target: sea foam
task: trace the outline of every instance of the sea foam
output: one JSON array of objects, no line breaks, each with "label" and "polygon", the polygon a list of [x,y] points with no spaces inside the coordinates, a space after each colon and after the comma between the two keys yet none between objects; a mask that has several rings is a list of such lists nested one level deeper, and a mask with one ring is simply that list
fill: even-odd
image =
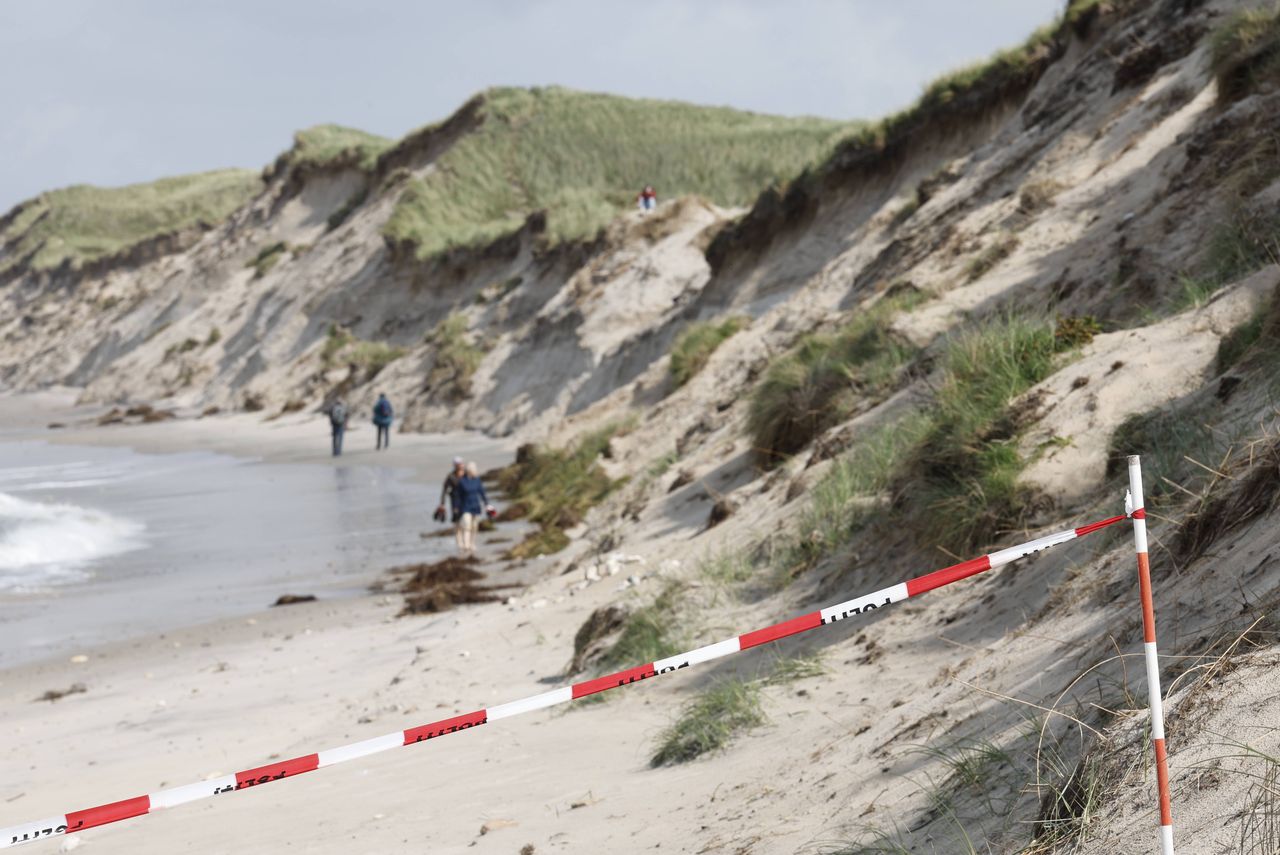
[{"label": "sea foam", "polygon": [[24,592],[86,579],[94,560],[143,547],[144,527],[141,523],[96,510],[65,503],[37,503],[0,492],[0,591]]}]

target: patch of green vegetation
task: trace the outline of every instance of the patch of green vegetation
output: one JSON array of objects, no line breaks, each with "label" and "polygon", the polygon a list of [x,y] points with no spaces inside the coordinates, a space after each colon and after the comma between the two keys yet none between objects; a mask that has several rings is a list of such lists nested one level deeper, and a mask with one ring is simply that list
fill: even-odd
[{"label": "patch of green vegetation", "polygon": [[918,190],[907,199],[903,203],[893,215],[891,219],[891,226],[895,228],[908,221],[919,209],[923,205],[922,194]]},{"label": "patch of green vegetation", "polygon": [[470,339],[466,317],[460,313],[453,313],[440,322],[426,339],[436,347],[436,368],[434,382],[447,384],[460,396],[470,395],[472,378],[484,356],[484,351]]},{"label": "patch of green vegetation", "polygon": [[885,426],[869,431],[857,438],[851,448],[835,460],[831,468],[812,490],[810,502],[801,512],[795,532],[775,546],[772,561],[784,583],[841,546],[869,520],[882,511],[879,496],[888,492],[913,449],[932,426],[929,416],[923,413],[914,413]]},{"label": "patch of green vegetation", "polygon": [[858,437],[813,489],[810,503],[801,513],[796,530],[773,545],[771,560],[782,584],[844,546],[855,533],[872,520],[911,515],[912,521],[938,544],[958,553],[988,542],[1004,530],[1015,527],[1034,503],[1028,490],[1016,481],[1026,463],[1017,450],[1018,414],[1010,410],[1010,401],[1053,372],[1063,354],[1080,342],[1077,334],[1057,338],[1049,322],[1002,315],[955,336],[940,355],[940,381],[931,406]]},{"label": "patch of green vegetation", "polygon": [[475,303],[482,305],[500,302],[523,283],[523,276],[517,275],[511,277],[500,283],[492,283],[477,293]]},{"label": "patch of green vegetation", "polygon": [[673,449],[656,460],[648,467],[647,472],[648,476],[652,479],[659,478],[669,470],[680,458],[679,453]]},{"label": "patch of green vegetation", "polygon": [[771,670],[761,679],[764,685],[783,685],[806,679],[816,678],[824,675],[828,672],[819,654],[814,653],[791,656],[778,656],[773,663]]},{"label": "patch of green vegetation", "polygon": [[389,364],[405,355],[407,351],[401,347],[391,345],[384,342],[359,341],[352,344],[345,355],[348,362],[360,368],[364,371],[366,382],[374,378]]},{"label": "patch of green vegetation", "polygon": [[1051,746],[1039,759],[1049,774],[1045,775],[1041,788],[1044,792],[1040,812],[1035,824],[1035,836],[1031,845],[1024,850],[1025,855],[1054,855],[1064,846],[1075,847],[1084,844],[1093,821],[1102,813],[1109,799],[1113,798],[1117,781],[1108,779],[1116,773],[1108,768],[1116,760],[1097,748],[1073,764],[1066,762],[1057,749]]},{"label": "patch of green vegetation", "polygon": [[200,346],[200,342],[193,338],[188,338],[180,343],[177,343],[167,348],[164,354],[166,360],[175,355],[184,354],[196,349]]},{"label": "patch of green vegetation", "polygon": [[718,323],[712,322],[695,323],[686,328],[677,340],[672,350],[670,360],[670,373],[676,386],[683,386],[706,365],[714,351],[726,340],[750,324],[750,318],[735,316]]},{"label": "patch of green vegetation", "polygon": [[815,437],[847,417],[858,397],[883,395],[896,384],[905,365],[916,355],[916,349],[891,332],[887,323],[895,312],[912,307],[924,298],[915,291],[900,297],[884,299],[854,316],[852,321],[833,334],[812,334],[804,336],[792,350],[772,363],[751,396],[747,425],[758,462],[766,467],[779,465],[786,457],[805,448]]},{"label": "patch of green vegetation", "polygon": [[407,351],[403,348],[382,342],[361,341],[344,328],[336,324],[330,324],[326,338],[320,352],[320,358],[323,365],[329,367],[341,362],[363,370],[366,381],[373,379],[390,363],[404,356]]},{"label": "patch of green vegetation", "polygon": [[1233,15],[1212,33],[1210,65],[1218,85],[1219,97],[1222,101],[1238,100],[1263,86],[1280,81],[1280,5],[1242,10]]},{"label": "patch of green vegetation", "polygon": [[734,585],[746,581],[754,574],[755,568],[754,563],[746,551],[726,549],[722,551],[704,556],[698,564],[698,573],[705,579],[719,585]]},{"label": "patch of green vegetation", "polygon": [[221,330],[217,327],[213,327],[206,338],[204,344],[205,347],[209,347],[215,345],[221,340],[222,336]]},{"label": "patch of green vegetation", "polygon": [[568,539],[564,531],[579,524],[588,510],[602,500],[623,482],[609,478],[599,463],[599,459],[606,451],[610,441],[621,429],[616,424],[584,436],[570,447],[558,449],[532,447],[524,449],[515,463],[501,471],[497,480],[520,514],[538,525],[540,529],[510,550],[512,557],[523,558],[554,553],[568,545]]},{"label": "patch of green vegetation", "polygon": [[[1242,324],[1233,329],[1221,339],[1215,360],[1215,373],[1222,374],[1239,363],[1249,351],[1261,341],[1269,319],[1275,309],[1275,294],[1266,301]],[[1280,346],[1280,342],[1271,342],[1276,346]]]},{"label": "patch of green vegetation", "polygon": [[904,843],[902,831],[889,832],[881,828],[868,826],[864,828],[859,841],[825,852],[824,855],[915,855]]},{"label": "patch of green vegetation", "polygon": [[1060,182],[1050,179],[1026,183],[1019,192],[1019,210],[1027,214],[1032,214],[1052,206],[1057,195],[1065,188]]},{"label": "patch of green vegetation", "polygon": [[1128,455],[1141,454],[1147,505],[1159,509],[1198,495],[1211,473],[1187,460],[1189,456],[1205,466],[1216,466],[1222,442],[1216,434],[1212,423],[1216,401],[1192,406],[1172,406],[1130,416],[1116,428],[1111,437],[1108,458],[1108,470],[1112,475],[1120,472]]},{"label": "patch of green vegetation", "polygon": [[325,342],[320,352],[321,361],[327,367],[332,365],[341,351],[355,339],[345,328],[335,324],[329,324]]},{"label": "patch of green vegetation", "polygon": [[942,742],[916,747],[915,751],[938,761],[947,771],[947,780],[940,786],[935,788],[934,803],[945,802],[941,807],[950,808],[950,801],[967,789],[982,797],[995,771],[1014,765],[1014,758],[1004,749],[990,740],[978,738],[964,738],[948,743]]},{"label": "patch of green vegetation", "polygon": [[1179,287],[1169,301],[1169,311],[1175,313],[1204,306],[1222,287],[1245,277],[1269,264],[1280,263],[1280,215],[1266,207],[1250,208],[1243,204],[1236,204],[1225,219],[1217,225],[1211,233],[1202,264],[1195,275],[1183,274],[1179,280]]},{"label": "patch of green vegetation", "polygon": [[1054,331],[1055,349],[1059,351],[1074,349],[1089,344],[1097,334],[1103,333],[1103,328],[1096,318],[1090,315],[1083,316],[1063,316],[1058,319]]},{"label": "patch of green vegetation", "polygon": [[553,242],[588,237],[620,213],[633,207],[636,193],[650,183],[666,198],[695,193],[722,205],[745,205],[770,183],[789,178],[830,151],[836,140],[855,125],[816,118],[784,118],[673,102],[624,98],[552,87],[530,89],[496,88],[482,94],[479,125],[442,155],[433,174],[409,180],[384,230],[389,239],[409,245],[420,259],[457,247],[481,245],[520,229],[529,213],[546,210],[548,236]]},{"label": "patch of green vegetation", "polygon": [[263,278],[284,256],[289,249],[288,245],[283,242],[277,242],[262,248],[256,256],[244,266],[255,269],[254,279]]},{"label": "patch of green vegetation", "polygon": [[368,196],[368,189],[362,189],[347,199],[342,206],[327,217],[327,230],[333,231],[342,225],[355,210],[365,202]]},{"label": "patch of green vegetation", "polygon": [[992,85],[996,81],[1011,81],[1024,78],[1033,72],[1043,51],[1054,39],[1057,27],[1050,25],[1038,29],[1019,46],[998,51],[986,59],[945,74],[928,84],[921,98],[912,109],[927,111],[964,97],[976,89]]},{"label": "patch of green vegetation", "polygon": [[1005,231],[999,235],[973,258],[966,267],[966,274],[969,281],[974,281],[996,266],[1001,261],[1008,257],[1018,245],[1019,241],[1016,235]]},{"label": "patch of green vegetation", "polygon": [[1227,220],[1216,227],[1211,236],[1207,254],[1208,274],[1212,281],[1219,285],[1229,283],[1254,272],[1269,264],[1280,263],[1280,215],[1271,210],[1258,211],[1236,210]]},{"label": "patch of green vegetation", "polygon": [[103,188],[81,185],[45,193],[21,205],[13,214],[13,220],[0,234],[0,244],[7,245],[4,260],[0,261],[0,271],[25,262],[37,270],[53,268],[65,261],[77,264],[122,251],[149,238],[198,225],[214,226],[248,201],[262,186],[258,173],[246,170],[219,170],[115,188]]},{"label": "patch of green vegetation", "polygon": [[1004,315],[956,337],[949,343],[941,359],[942,381],[929,412],[931,425],[911,453],[903,488],[910,490],[912,506],[920,509],[923,529],[934,543],[963,553],[1018,525],[1032,503],[1026,488],[1016,482],[1024,463],[1015,447],[1016,417],[1007,410],[1011,400],[1050,375],[1063,345],[1055,340],[1053,327],[1046,322]]},{"label": "patch of green vegetation", "polygon": [[285,156],[291,164],[299,166],[325,166],[346,163],[366,171],[372,171],[376,165],[377,157],[394,144],[392,140],[360,130],[327,123],[299,131],[294,136],[294,146]]},{"label": "patch of green vegetation", "polygon": [[[1087,8],[1098,4],[1091,1],[1073,3],[1066,15],[1054,24],[1038,29],[1019,46],[997,52],[988,59],[942,76],[927,86],[920,98],[908,108],[851,132],[823,163],[798,175],[781,193],[772,189],[761,194],[751,212],[736,226],[725,227],[708,246],[708,257],[714,267],[731,252],[741,248],[757,226],[785,222],[791,211],[812,209],[812,203],[831,182],[844,183],[854,176],[880,174],[913,145],[913,139],[925,129],[955,122],[978,121],[991,110],[996,109],[1028,92],[1056,57],[1064,51],[1074,29],[1077,33],[1092,16]],[[1109,0],[1114,5],[1121,0]]]},{"label": "patch of green vegetation", "polygon": [[681,652],[682,647],[673,631],[678,605],[678,599],[683,587],[675,582],[665,586],[652,603],[631,612],[627,617],[618,638],[602,655],[595,667],[597,676],[611,673],[668,657]]},{"label": "patch of green vegetation", "polygon": [[761,704],[759,683],[739,678],[729,678],[720,681],[701,693],[683,708],[679,716],[660,736],[657,748],[650,759],[651,767],[657,767],[687,762],[708,753],[723,749],[741,732],[764,724],[767,720]]},{"label": "patch of green vegetation", "polygon": [[1184,275],[1180,277],[1178,290],[1174,293],[1170,305],[1170,311],[1175,314],[1191,309],[1203,307],[1221,287],[1223,283]]},{"label": "patch of green vegetation", "polygon": [[1065,23],[1075,26],[1082,22],[1087,16],[1096,12],[1103,4],[1105,0],[1070,0],[1068,7],[1063,16]]}]

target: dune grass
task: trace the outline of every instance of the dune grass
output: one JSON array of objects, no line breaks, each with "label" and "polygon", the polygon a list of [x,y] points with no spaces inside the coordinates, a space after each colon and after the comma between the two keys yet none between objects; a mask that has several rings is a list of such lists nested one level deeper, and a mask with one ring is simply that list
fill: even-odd
[{"label": "dune grass", "polygon": [[[1074,33],[1083,33],[1103,7],[1130,6],[1135,0],[1074,0],[1056,22],[1038,29],[1017,46],[996,52],[989,58],[943,75],[927,85],[919,98],[907,108],[854,129],[843,138],[824,161],[798,175],[780,192],[772,188],[761,194],[749,214],[717,233],[706,253],[714,268],[735,251],[751,246],[751,239],[794,220],[794,212],[809,210],[828,188],[892,169],[895,161],[922,139],[935,132],[950,133],[950,124],[971,124],[1027,93],[1067,46]],[[898,223],[904,222],[923,200],[919,196],[899,212]]]},{"label": "dune grass", "polygon": [[371,380],[379,374],[386,366],[405,355],[407,351],[403,348],[383,342],[369,341],[360,341],[353,344],[347,354],[347,358],[349,362],[361,368],[365,373],[366,381]]},{"label": "dune grass", "polygon": [[704,367],[716,349],[726,340],[750,324],[750,318],[735,316],[720,322],[703,322],[695,323],[686,328],[673,347],[670,359],[670,373],[676,386],[683,386]]},{"label": "dune grass", "polygon": [[1274,376],[1274,369],[1280,358],[1280,290],[1276,290],[1263,301],[1249,318],[1221,339],[1215,361],[1215,372],[1222,373],[1234,368],[1245,370],[1266,370]]},{"label": "dune grass", "polygon": [[1113,432],[1109,446],[1108,463],[1110,473],[1120,474],[1126,455],[1141,454],[1147,505],[1160,509],[1185,501],[1189,494],[1197,494],[1212,475],[1186,459],[1191,457],[1208,466],[1217,466],[1222,443],[1213,426],[1216,401],[1187,406],[1174,405],[1132,415],[1123,421]]},{"label": "dune grass", "polygon": [[569,543],[565,530],[579,524],[587,511],[615,490],[623,481],[611,479],[599,464],[599,458],[607,450],[610,439],[621,429],[619,425],[610,425],[585,436],[567,448],[533,448],[520,460],[500,472],[498,481],[520,515],[539,525],[538,529],[510,550],[512,557],[525,558],[558,552]]},{"label": "dune grass", "polygon": [[745,205],[770,183],[790,177],[825,154],[853,124],[814,118],[785,118],[664,101],[633,99],[550,87],[530,89],[500,88],[484,92],[480,126],[457,141],[438,161],[436,172],[409,181],[384,229],[388,238],[410,245],[420,259],[455,247],[480,245],[518,229],[530,213],[546,210],[549,236],[554,241],[587,237],[632,204],[641,187],[652,183],[664,199],[695,193],[722,205]]},{"label": "dune grass", "polygon": [[971,282],[981,277],[1010,255],[1018,245],[1019,240],[1015,234],[1004,232],[999,234],[972,259],[966,267],[967,278]]},{"label": "dune grass", "polygon": [[1201,262],[1193,272],[1185,273],[1180,277],[1180,286],[1167,301],[1167,311],[1175,313],[1205,305],[1221,288],[1245,277],[1270,264],[1280,263],[1280,216],[1267,205],[1253,206],[1239,199],[1210,233]]},{"label": "dune grass", "polygon": [[812,490],[808,505],[801,511],[795,532],[789,537],[781,539],[774,548],[772,563],[785,582],[846,543],[861,526],[882,511],[881,497],[887,495],[909,454],[931,426],[928,414],[921,412],[912,414],[859,436],[849,450],[836,459],[829,470]]},{"label": "dune grass", "polygon": [[372,170],[376,165],[378,155],[392,146],[394,141],[365,131],[326,123],[296,132],[294,136],[294,147],[285,155],[291,164],[301,166],[323,166],[346,162],[368,171]]},{"label": "dune grass", "polygon": [[682,646],[674,628],[676,620],[679,597],[684,589],[682,585],[673,582],[666,585],[652,602],[631,612],[626,618],[622,629],[614,643],[603,652],[595,667],[597,676],[656,661],[681,652]]},{"label": "dune grass", "polygon": [[657,746],[650,759],[651,767],[658,767],[688,762],[709,753],[723,750],[743,732],[769,722],[763,706],[763,689],[768,686],[779,686],[822,676],[828,672],[819,655],[810,653],[793,656],[775,655],[757,675],[735,675],[719,679],[683,707],[677,717],[659,736]]},{"label": "dune grass", "polygon": [[484,356],[484,350],[474,343],[468,331],[468,322],[462,313],[453,313],[440,322],[428,335],[427,341],[435,345],[437,370],[444,375],[440,380],[450,385],[457,394],[464,397],[470,394],[472,378]]},{"label": "dune grass", "polygon": [[948,345],[941,359],[942,379],[929,412],[930,425],[909,456],[899,490],[908,493],[912,507],[919,508],[925,532],[932,541],[959,553],[990,541],[1019,522],[1032,502],[1017,480],[1024,463],[1016,448],[1016,417],[1007,411],[1011,400],[1054,371],[1056,354],[1071,346],[1055,338],[1053,325],[1043,320],[1002,315],[956,337]]},{"label": "dune grass", "polygon": [[360,340],[344,328],[335,324],[331,324],[319,354],[323,366],[330,367],[342,363],[356,367],[364,372],[366,382],[376,377],[387,365],[405,355],[407,351],[403,348],[382,342]]},{"label": "dune grass", "polygon": [[79,185],[48,192],[26,202],[0,234],[0,242],[9,245],[0,266],[0,272],[29,259],[30,268],[38,270],[53,268],[66,261],[78,263],[120,252],[146,239],[200,224],[213,226],[249,200],[262,187],[260,176],[254,171],[232,169],[201,173],[114,188]]},{"label": "dune grass", "polygon": [[660,736],[657,748],[650,759],[650,766],[657,767],[687,762],[708,753],[723,749],[742,731],[765,724],[767,720],[761,703],[760,684],[756,681],[739,678],[728,678],[721,680],[702,692],[681,710],[679,717]]},{"label": "dune grass", "polygon": [[916,349],[890,332],[887,322],[895,312],[917,304],[923,297],[915,292],[899,297],[884,299],[855,315],[852,321],[834,333],[806,335],[787,353],[772,363],[751,396],[747,425],[758,462],[765,467],[774,466],[807,446],[818,435],[848,416],[858,396],[877,396],[889,391],[898,380],[905,365],[916,355]]},{"label": "dune grass", "polygon": [[1067,325],[1068,334],[1059,338],[1049,321],[1000,315],[961,333],[948,342],[939,356],[939,381],[929,406],[859,435],[817,484],[794,529],[772,545],[770,556],[778,585],[786,583],[844,546],[866,524],[878,520],[913,524],[932,542],[957,553],[991,541],[1018,524],[1034,504],[1028,490],[1016,481],[1026,463],[1016,448],[1018,417],[1009,402],[1058,368],[1062,354],[1082,344],[1093,327],[1087,323]]},{"label": "dune grass", "polygon": [[263,247],[255,257],[245,265],[255,270],[254,279],[262,278],[277,264],[282,260],[289,247],[285,242],[277,242]]},{"label": "dune grass", "polygon": [[1235,101],[1256,90],[1262,85],[1280,83],[1280,3],[1238,11],[1214,31],[1210,40],[1211,54],[1210,65],[1218,85],[1219,98],[1223,101]]}]

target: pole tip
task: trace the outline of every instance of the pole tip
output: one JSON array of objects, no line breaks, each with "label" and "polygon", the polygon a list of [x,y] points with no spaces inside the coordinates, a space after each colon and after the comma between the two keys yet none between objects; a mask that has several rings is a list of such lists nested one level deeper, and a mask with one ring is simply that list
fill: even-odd
[{"label": "pole tip", "polygon": [[1140,455],[1128,455],[1127,460],[1130,465],[1136,465],[1140,460]]}]

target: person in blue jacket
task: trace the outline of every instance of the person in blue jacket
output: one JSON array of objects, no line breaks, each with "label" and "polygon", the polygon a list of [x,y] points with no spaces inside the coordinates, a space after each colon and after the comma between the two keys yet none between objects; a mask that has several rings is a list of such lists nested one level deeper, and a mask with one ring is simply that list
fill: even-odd
[{"label": "person in blue jacket", "polygon": [[494,514],[494,509],[489,503],[475,462],[469,462],[466,466],[465,473],[457,480],[454,493],[457,508],[461,510],[455,530],[458,549],[463,557],[475,555],[475,536],[482,514]]},{"label": "person in blue jacket", "polygon": [[373,408],[373,421],[377,432],[376,449],[389,448],[390,428],[393,421],[393,408],[385,393],[380,393],[376,403]]}]

